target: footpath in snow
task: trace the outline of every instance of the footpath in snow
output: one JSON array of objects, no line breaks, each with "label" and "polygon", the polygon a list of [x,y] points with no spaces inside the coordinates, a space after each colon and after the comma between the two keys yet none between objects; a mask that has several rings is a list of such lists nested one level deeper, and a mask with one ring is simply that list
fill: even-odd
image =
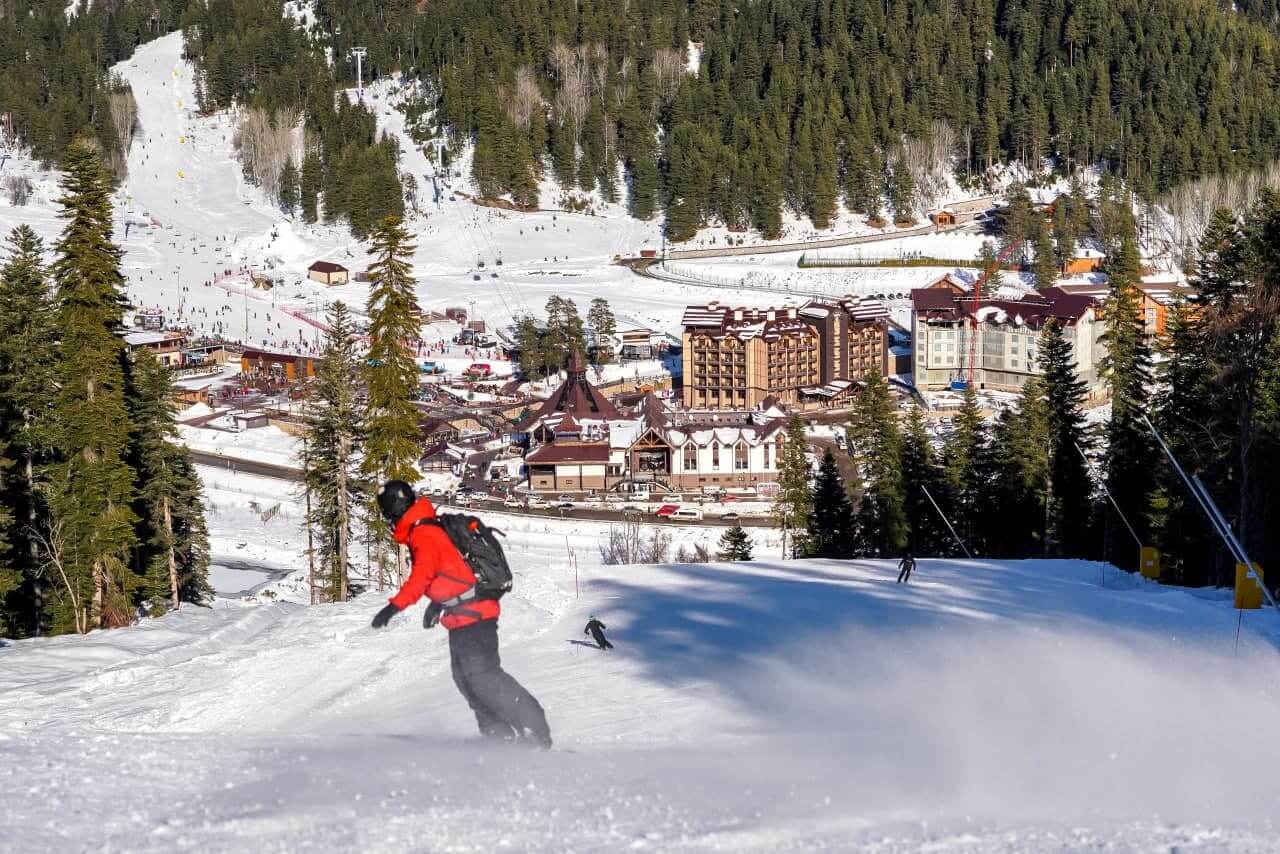
[{"label": "footpath in snow", "polygon": [[[896,585],[890,562],[762,561],[755,564],[604,568],[584,552],[575,577],[563,532],[548,525],[512,533],[519,577],[502,619],[503,662],[547,707],[558,747],[549,754],[483,745],[450,679],[445,633],[420,629],[421,605],[376,633],[367,624],[382,600],[375,591],[347,604],[310,608],[292,603],[287,581],[256,603],[224,600],[116,632],[12,643],[0,655],[0,851],[329,851],[876,850],[880,851],[1275,850],[1279,747],[1265,736],[1280,714],[1280,622],[1270,612],[1248,612],[1236,646],[1236,614],[1225,594],[1158,587],[1096,563],[922,560],[911,585]],[[591,613],[607,623],[616,648],[607,654],[585,645],[582,628]]]}]

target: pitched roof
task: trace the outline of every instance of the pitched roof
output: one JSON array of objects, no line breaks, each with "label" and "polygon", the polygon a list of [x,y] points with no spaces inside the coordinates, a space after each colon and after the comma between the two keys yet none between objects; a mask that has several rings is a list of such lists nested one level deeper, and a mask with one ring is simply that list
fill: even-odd
[{"label": "pitched roof", "polygon": [[558,441],[543,445],[532,451],[526,457],[526,462],[532,464],[546,464],[572,462],[595,463],[608,463],[610,456],[610,446],[604,443],[581,443]]},{"label": "pitched roof", "polygon": [[[1092,296],[1067,292],[1059,287],[1045,289],[1018,299],[985,298],[978,301],[978,315],[983,322],[1006,323],[1038,329],[1051,319],[1056,319],[1069,326],[1080,320],[1097,302]],[[915,289],[911,292],[913,312],[929,320],[956,322],[972,316],[974,308],[973,297],[956,295],[945,289]]]},{"label": "pitched roof", "polygon": [[332,262],[324,261],[316,261],[309,267],[309,271],[326,273],[343,272],[350,272],[343,266]]},{"label": "pitched roof", "polygon": [[527,432],[541,421],[556,416],[569,416],[574,419],[619,420],[623,417],[612,403],[586,379],[586,372],[581,360],[581,356],[575,352],[570,361],[568,377],[544,403],[540,408],[521,422],[516,428],[522,432]]}]

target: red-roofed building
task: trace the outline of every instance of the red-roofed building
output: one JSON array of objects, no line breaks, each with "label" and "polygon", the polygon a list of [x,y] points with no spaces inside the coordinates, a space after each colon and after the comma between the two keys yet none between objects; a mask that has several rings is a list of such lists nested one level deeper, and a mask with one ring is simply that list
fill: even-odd
[{"label": "red-roofed building", "polygon": [[[1050,320],[1058,322],[1074,349],[1079,373],[1095,399],[1105,394],[1097,367],[1105,351],[1100,339],[1102,327],[1098,317],[1098,303],[1093,297],[1053,287],[1016,299],[982,299],[977,305],[980,337],[974,378],[978,388],[1015,391],[1040,372],[1036,356],[1041,331]],[[967,293],[961,294],[946,286],[912,290],[912,357],[914,384],[921,390],[945,389],[956,379],[967,376],[975,300]]]},{"label": "red-roofed building", "polygon": [[580,357],[575,356],[569,367],[569,377],[539,410],[520,423],[517,439],[528,447],[525,458],[529,489],[546,495],[616,492],[635,490],[669,493],[715,486],[747,488],[777,480],[778,443],[786,421],[774,411],[714,412],[675,411],[651,393],[623,412],[588,382]]},{"label": "red-roofed building", "polygon": [[812,301],[801,306],[761,309],[724,306],[718,303],[687,307],[682,322],[684,404],[691,409],[749,410],[771,396],[790,406],[820,405],[803,390],[823,387],[838,381],[859,381],[873,369],[883,374],[888,370],[888,312],[878,300],[850,297],[832,301]]}]

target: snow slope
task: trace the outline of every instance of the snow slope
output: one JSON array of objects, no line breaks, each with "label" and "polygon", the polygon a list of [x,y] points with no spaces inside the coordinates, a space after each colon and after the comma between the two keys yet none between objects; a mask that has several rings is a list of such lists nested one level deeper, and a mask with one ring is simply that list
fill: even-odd
[{"label": "snow slope", "polygon": [[[321,851],[864,850],[998,851],[1112,849],[1274,850],[1278,745],[1259,737],[1276,719],[1280,625],[1272,614],[1249,612],[1236,649],[1236,617],[1224,595],[1157,587],[1098,564],[1072,562],[923,561],[911,586],[898,586],[888,562],[762,562],[746,565],[602,568],[581,550],[577,598],[563,534],[549,529],[512,532],[520,575],[503,617],[504,662],[546,705],[559,748],[548,755],[480,744],[448,673],[445,635],[420,629],[418,606],[379,634],[366,625],[380,596],[324,607],[222,601],[116,632],[11,644],[0,657],[0,850]],[[581,627],[592,612],[607,623],[617,648],[606,655],[582,644]]]}]

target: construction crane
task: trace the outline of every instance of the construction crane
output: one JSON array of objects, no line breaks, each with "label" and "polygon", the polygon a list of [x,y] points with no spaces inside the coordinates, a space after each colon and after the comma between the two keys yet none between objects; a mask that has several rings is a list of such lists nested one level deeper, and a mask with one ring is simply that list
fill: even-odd
[{"label": "construction crane", "polygon": [[967,374],[959,376],[951,383],[953,390],[961,391],[975,384],[977,372],[978,346],[980,327],[979,314],[982,302],[983,290],[989,280],[1022,245],[1024,239],[1018,238],[1011,241],[998,253],[994,263],[988,268],[984,270],[973,286],[972,295],[972,308],[967,369]]}]

